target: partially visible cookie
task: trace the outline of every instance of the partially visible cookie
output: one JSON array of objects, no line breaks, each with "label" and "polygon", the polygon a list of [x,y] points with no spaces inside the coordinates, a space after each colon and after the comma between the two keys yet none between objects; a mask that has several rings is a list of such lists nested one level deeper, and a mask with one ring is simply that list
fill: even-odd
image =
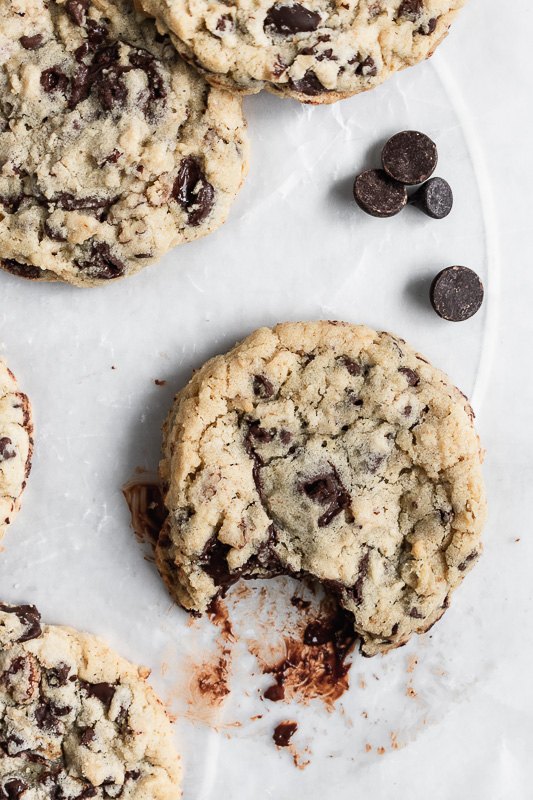
[{"label": "partially visible cookie", "polygon": [[178,56],[168,37],[159,35],[153,22],[134,10],[128,0],[0,0],[0,95],[0,266],[14,274],[34,280],[62,280],[81,286],[97,285],[131,274],[156,261],[172,247],[210,233],[224,222],[246,173],[248,146],[240,99],[210,86]]},{"label": "partially visible cookie", "polygon": [[30,404],[27,396],[18,390],[16,379],[3,360],[0,358],[0,540],[7,525],[11,522],[19,508],[21,496],[30,472],[33,447],[33,429]]},{"label": "partially visible cookie", "polygon": [[238,579],[286,574],[320,582],[352,616],[365,654],[370,655],[404,644],[412,634],[424,632],[445,612],[453,592],[480,555],[485,506],[480,447],[468,401],[446,376],[399,338],[347,323],[316,322],[284,324],[255,332],[229,352],[206,363],[178,395],[165,426],[161,477],[169,516],[156,547],[157,565],[174,598],[190,611],[204,613],[216,597]]},{"label": "partially visible cookie", "polygon": [[138,0],[143,8],[159,20],[162,30],[170,30],[177,50],[213,84],[243,93],[254,93],[264,89],[308,103],[330,103],[375,87],[397,71],[428,58],[446,35],[452,21],[466,0],[346,0],[340,3],[329,0],[256,0],[249,2],[242,0],[198,0],[192,4],[185,0]]},{"label": "partially visible cookie", "polygon": [[162,705],[145,679],[147,671],[136,667],[118,656],[96,637],[67,628],[42,625],[38,611],[33,605],[13,606],[0,603],[0,786],[0,797],[39,800],[80,800],[84,798],[120,798],[124,800],[175,800],[180,797],[181,768],[173,743],[172,727]]}]

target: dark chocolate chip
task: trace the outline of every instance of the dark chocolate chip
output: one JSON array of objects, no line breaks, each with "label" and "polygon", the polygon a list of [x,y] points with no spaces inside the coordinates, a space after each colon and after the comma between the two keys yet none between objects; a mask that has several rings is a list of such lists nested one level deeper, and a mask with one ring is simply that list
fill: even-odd
[{"label": "dark chocolate chip", "polygon": [[409,386],[416,387],[420,382],[420,378],[418,374],[415,370],[405,367],[400,367],[397,371],[403,374],[406,379]]},{"label": "dark chocolate chip", "polygon": [[291,739],[297,730],[298,726],[296,722],[285,721],[278,724],[274,730],[273,737],[276,746],[281,747],[287,747],[289,744]]},{"label": "dark chocolate chip", "polygon": [[[108,32],[105,25],[98,23],[94,20],[88,19],[86,24],[87,36],[87,41],[92,48],[98,48],[104,42],[107,37]],[[118,60],[118,44],[116,42],[113,46],[116,50],[117,56],[114,60]]]},{"label": "dark chocolate chip", "polygon": [[40,622],[40,614],[35,606],[29,605],[12,606],[0,603],[0,611],[15,614],[26,628],[22,635],[16,640],[19,644],[39,637],[42,632]]},{"label": "dark chocolate chip", "polygon": [[233,29],[234,25],[232,15],[226,14],[220,17],[217,21],[216,30],[222,32],[226,32]]},{"label": "dark chocolate chip", "polygon": [[209,215],[214,205],[215,193],[213,186],[208,182],[198,160],[194,157],[188,156],[181,161],[180,167],[173,186],[172,196],[182,207],[187,213],[189,223],[193,226],[201,224]]},{"label": "dark chocolate chip", "polygon": [[42,276],[42,271],[40,268],[20,263],[12,259],[3,259],[1,263],[3,268],[8,272],[14,275],[32,280],[40,279]]},{"label": "dark chocolate chip", "polygon": [[275,4],[267,11],[264,23],[264,29],[272,31],[282,35],[287,35],[302,32],[311,32],[317,29],[321,20],[320,14],[309,9],[299,3],[295,3],[291,6]]},{"label": "dark chocolate chip", "polygon": [[348,64],[353,65],[357,65],[355,68],[355,74],[364,77],[374,77],[377,73],[377,67],[374,60],[370,55],[364,58],[358,53],[348,60]]},{"label": "dark chocolate chip", "polygon": [[128,92],[126,85],[123,79],[123,74],[127,69],[118,65],[114,65],[105,68],[99,75],[95,82],[96,92],[100,104],[104,110],[109,111],[117,107],[123,107],[126,101]]},{"label": "dark chocolate chip", "polygon": [[317,96],[329,91],[323,85],[312,70],[308,70],[301,79],[295,80],[291,79],[289,81],[291,88],[298,92],[308,96]]},{"label": "dark chocolate chip", "polygon": [[166,91],[164,81],[157,68],[155,57],[147,51],[142,49],[137,49],[129,54],[129,61],[135,67],[143,70],[146,74],[149,90],[149,94],[147,102],[144,109],[146,114],[150,109],[153,102],[163,100],[166,96]]},{"label": "dark chocolate chip", "polygon": [[476,559],[479,555],[478,551],[475,550],[469,554],[462,563],[458,565],[458,571],[465,571],[470,563]]},{"label": "dark chocolate chip", "polygon": [[0,798],[7,800],[19,800],[22,796],[30,787],[23,781],[16,778],[12,778],[5,783],[2,791],[2,787],[0,787]]},{"label": "dark chocolate chip", "polygon": [[474,315],[481,307],[484,296],[484,288],[479,276],[472,270],[463,266],[452,266],[441,271],[433,280],[430,290],[431,303],[436,313],[442,318],[449,321],[465,321]]},{"label": "dark chocolate chip", "polygon": [[40,80],[41,85],[45,92],[50,93],[58,91],[65,93],[69,82],[67,76],[62,71],[59,66],[56,65],[45,70],[41,73]]},{"label": "dark chocolate chip", "polygon": [[415,22],[422,14],[424,10],[424,5],[423,0],[402,0],[397,13],[397,18],[404,18]]},{"label": "dark chocolate chip", "polygon": [[385,145],[382,152],[382,165],[387,174],[395,180],[408,185],[418,184],[427,180],[433,173],[437,165],[438,157],[436,145],[427,135],[417,131],[403,131],[390,138]]},{"label": "dark chocolate chip", "polygon": [[421,614],[414,606],[409,612],[409,616],[413,618],[419,619],[423,619],[423,614]]},{"label": "dark chocolate chip", "polygon": [[255,375],[253,379],[253,387],[254,395],[262,399],[268,399],[274,395],[274,387],[272,383],[263,375]]},{"label": "dark chocolate chip", "polygon": [[225,588],[229,587],[239,576],[231,575],[227,560],[227,555],[231,548],[230,546],[220,541],[215,534],[209,539],[202,552],[199,558],[199,564],[202,568],[212,579],[215,585]]},{"label": "dark chocolate chip", "polygon": [[430,35],[436,30],[438,20],[435,18],[430,18],[427,23],[422,25],[418,30],[418,33],[425,36]]},{"label": "dark chocolate chip", "polygon": [[76,25],[80,27],[85,23],[86,15],[89,5],[89,0],[66,0],[65,9],[71,21]]},{"label": "dark chocolate chip", "polygon": [[249,432],[251,437],[261,444],[265,444],[269,443],[273,440],[276,433],[276,429],[267,430],[261,427],[259,422],[255,421],[250,425]]},{"label": "dark chocolate chip", "polygon": [[49,685],[53,687],[65,686],[69,677],[70,667],[66,664],[61,664],[57,667],[52,668],[47,671],[47,680]]},{"label": "dark chocolate chip", "polygon": [[327,473],[322,473],[300,484],[300,490],[309,498],[316,503],[323,506],[328,506],[327,510],[318,518],[318,527],[325,527],[331,523],[336,516],[349,507],[350,501],[350,496],[343,485],[336,470],[332,467],[332,471]]},{"label": "dark chocolate chip", "polygon": [[87,747],[95,738],[95,732],[94,728],[87,727],[82,730],[80,737],[80,743]]},{"label": "dark chocolate chip", "polygon": [[64,192],[55,196],[48,201],[49,204],[68,211],[79,210],[91,210],[103,208],[109,205],[111,199],[91,196],[85,197],[78,197],[68,193]]},{"label": "dark chocolate chip", "polygon": [[123,276],[127,268],[122,262],[112,254],[109,245],[103,242],[92,241],[89,258],[83,261],[78,260],[75,262],[79,269],[87,273],[92,277],[100,279],[114,279]]},{"label": "dark chocolate chip", "polygon": [[264,697],[269,700],[273,702],[278,702],[284,699],[285,695],[285,687],[281,684],[276,683],[266,689],[264,693]]},{"label": "dark chocolate chip", "polygon": [[363,374],[363,369],[362,365],[354,360],[347,356],[343,355],[344,356],[340,356],[338,360],[342,366],[344,366],[348,371],[350,375],[354,376],[358,376]]},{"label": "dark chocolate chip", "polygon": [[370,558],[370,551],[367,551],[361,559],[358,568],[358,576],[356,581],[349,591],[358,605],[362,602],[363,596],[363,584],[368,574]]},{"label": "dark chocolate chip", "polygon": [[36,34],[32,36],[23,36],[20,38],[20,42],[23,48],[27,50],[35,50],[40,48],[43,44],[43,38],[42,34]]},{"label": "dark chocolate chip", "polygon": [[89,96],[91,88],[91,77],[89,67],[83,64],[81,64],[74,73],[71,80],[70,94],[68,102],[68,107],[72,110],[81,102]]},{"label": "dark chocolate chip", "polygon": [[7,437],[0,437],[0,463],[2,462],[16,457],[16,451],[14,447],[11,439]]},{"label": "dark chocolate chip", "polygon": [[452,190],[448,182],[439,177],[434,177],[429,180],[420,187],[410,198],[409,203],[415,206],[433,219],[442,219],[448,216],[452,209],[453,205],[453,195]]},{"label": "dark chocolate chip", "polygon": [[9,213],[13,214],[17,212],[25,197],[24,193],[19,193],[18,195],[4,196],[0,196],[0,204],[6,208]]},{"label": "dark chocolate chip", "polygon": [[116,686],[108,683],[109,682],[92,683],[80,680],[80,684],[89,696],[98,699],[107,710],[110,706],[116,691]]},{"label": "dark chocolate chip", "polygon": [[281,443],[286,445],[289,444],[292,439],[292,435],[289,431],[283,430],[281,430],[279,435]]},{"label": "dark chocolate chip", "polygon": [[390,178],[382,169],[372,169],[364,172],[356,177],[353,189],[354,198],[361,209],[372,216],[382,218],[391,217],[399,213],[407,203],[407,193],[405,186]]}]

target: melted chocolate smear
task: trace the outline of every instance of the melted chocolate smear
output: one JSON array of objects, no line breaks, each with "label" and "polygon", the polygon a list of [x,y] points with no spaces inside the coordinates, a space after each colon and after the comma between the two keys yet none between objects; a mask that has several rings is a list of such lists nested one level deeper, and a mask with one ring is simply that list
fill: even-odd
[{"label": "melted chocolate smear", "polygon": [[346,662],[355,645],[357,637],[354,631],[353,615],[335,603],[329,607],[329,613],[323,612],[321,617],[309,623],[305,629],[302,641],[292,638],[286,639],[286,657],[275,665],[264,667],[264,673],[274,675],[275,683],[265,691],[264,697],[275,702],[298,694],[305,699],[321,698],[330,707],[349,687],[348,673],[350,666]]},{"label": "melted chocolate smear", "polygon": [[130,511],[132,527],[139,541],[149,543],[154,546],[157,544],[162,528],[168,517],[168,513],[164,505],[160,485],[155,482],[140,481],[128,483],[121,489]]},{"label": "melted chocolate smear", "polygon": [[42,631],[40,623],[40,614],[36,607],[32,605],[28,605],[12,606],[0,603],[0,611],[15,614],[26,629],[16,642],[21,643],[37,638],[41,635]]},{"label": "melted chocolate smear", "polygon": [[287,747],[289,744],[292,737],[298,729],[297,723],[292,721],[285,721],[278,724],[274,730],[273,737],[275,744],[279,747]]}]

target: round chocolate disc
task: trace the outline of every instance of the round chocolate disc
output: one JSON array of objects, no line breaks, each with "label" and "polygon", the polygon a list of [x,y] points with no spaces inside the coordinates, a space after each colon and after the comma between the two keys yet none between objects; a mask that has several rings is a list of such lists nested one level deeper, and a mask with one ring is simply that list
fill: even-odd
[{"label": "round chocolate disc", "polygon": [[443,270],[434,278],[430,290],[430,299],[435,312],[442,318],[449,321],[464,321],[473,316],[481,307],[484,296],[484,287],[478,275],[472,270],[463,266],[451,266]]},{"label": "round chocolate disc", "polygon": [[407,202],[407,191],[403,185],[393,180],[381,169],[372,169],[364,172],[356,177],[353,190],[355,200],[361,209],[372,216],[384,218],[396,215],[404,208]]},{"label": "round chocolate disc", "polygon": [[452,190],[448,182],[439,177],[434,177],[423,184],[409,199],[409,203],[414,205],[433,219],[443,219],[451,212],[453,205],[453,195]]},{"label": "round chocolate disc", "polygon": [[384,169],[390,177],[404,184],[412,185],[424,182],[431,176],[437,165],[438,157],[436,145],[429,137],[419,131],[403,131],[390,138],[385,145],[382,152],[382,164]]}]

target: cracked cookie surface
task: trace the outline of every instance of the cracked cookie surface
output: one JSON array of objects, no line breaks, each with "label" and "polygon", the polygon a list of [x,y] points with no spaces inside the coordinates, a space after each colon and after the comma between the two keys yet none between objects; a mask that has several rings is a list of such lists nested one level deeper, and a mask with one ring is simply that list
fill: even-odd
[{"label": "cracked cookie surface", "polygon": [[33,429],[30,404],[26,395],[19,391],[15,377],[1,358],[0,361],[0,540],[6,527],[10,523],[19,509],[21,496],[30,473],[33,448]]},{"label": "cracked cookie surface", "polygon": [[178,395],[165,425],[161,476],[168,517],[156,547],[157,565],[172,595],[188,610],[203,613],[220,593],[241,577],[270,577],[283,574],[320,581],[352,615],[365,654],[371,655],[404,644],[412,634],[426,631],[445,612],[451,594],[480,555],[485,506],[480,447],[469,402],[447,378],[404,342],[392,335],[345,323],[287,323],[255,332],[227,354],[216,357],[203,366]]},{"label": "cracked cookie surface", "polygon": [[210,86],[178,56],[168,37],[158,34],[155,25],[124,0],[0,0],[0,225],[1,265],[5,270],[35,280],[63,280],[82,286],[101,284],[137,272],[176,245],[210,233],[223,223],[247,170],[247,140],[240,99]]},{"label": "cracked cookie surface", "polygon": [[329,103],[369,89],[381,83],[395,72],[429,57],[445,36],[458,10],[466,0],[305,0],[301,2],[262,0],[198,0],[192,4],[184,0],[140,0],[141,6],[172,33],[173,41],[180,53],[214,84],[245,93],[255,93],[263,88],[310,103]]},{"label": "cracked cookie surface", "polygon": [[145,680],[147,671],[136,667],[118,656],[97,638],[68,628],[42,625],[37,609],[31,605],[13,606],[0,603],[0,798],[12,798],[78,800],[82,798],[121,798],[125,800],[176,800],[180,795],[181,770],[178,757],[173,746],[171,725],[163,707]]}]

